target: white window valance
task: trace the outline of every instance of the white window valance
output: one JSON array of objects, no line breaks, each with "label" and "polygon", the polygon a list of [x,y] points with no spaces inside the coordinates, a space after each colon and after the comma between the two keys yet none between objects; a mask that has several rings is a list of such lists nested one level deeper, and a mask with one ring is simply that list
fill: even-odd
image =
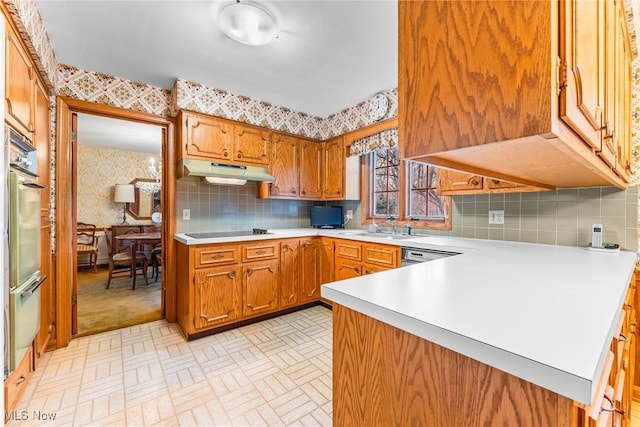
[{"label": "white window valance", "polygon": [[392,129],[387,129],[380,132],[354,141],[349,147],[349,157],[354,156],[361,156],[383,148],[392,148],[398,145],[398,128],[390,128]]}]

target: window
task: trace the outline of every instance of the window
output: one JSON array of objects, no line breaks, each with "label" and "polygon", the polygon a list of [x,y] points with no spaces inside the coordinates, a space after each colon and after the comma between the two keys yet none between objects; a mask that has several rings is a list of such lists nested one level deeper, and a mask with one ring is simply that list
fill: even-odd
[{"label": "window", "polygon": [[451,225],[449,215],[451,204],[450,197],[438,195],[437,189],[438,181],[437,167],[429,164],[415,161],[400,162],[397,148],[384,148],[368,154],[366,161],[368,168],[363,169],[368,171],[365,179],[367,190],[365,196],[369,209],[363,209],[363,222],[368,222],[374,219],[387,219],[391,216],[399,224],[427,228],[450,229]]}]

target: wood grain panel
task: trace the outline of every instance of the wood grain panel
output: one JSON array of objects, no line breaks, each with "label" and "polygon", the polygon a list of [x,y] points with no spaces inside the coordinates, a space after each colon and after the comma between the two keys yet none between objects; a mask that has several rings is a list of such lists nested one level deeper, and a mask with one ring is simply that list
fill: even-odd
[{"label": "wood grain panel", "polygon": [[271,135],[269,131],[258,127],[248,126],[236,123],[234,126],[234,161],[241,163],[246,163],[264,165],[269,165],[270,161],[271,143]]},{"label": "wood grain panel", "polygon": [[260,260],[273,259],[277,259],[279,250],[279,241],[266,241],[258,243],[246,245],[242,245],[242,261],[244,262]]},{"label": "wood grain panel", "polygon": [[322,199],[322,188],[321,184],[322,178],[322,174],[321,170],[322,164],[322,143],[311,140],[301,139],[300,148],[300,198],[313,199]]},{"label": "wood grain panel", "polygon": [[464,147],[544,133],[550,130],[551,105],[550,98],[551,67],[550,63],[551,23],[550,14],[551,2],[525,1],[422,2],[400,1],[399,6],[399,21],[402,25],[399,38],[399,137],[402,157],[412,157]]},{"label": "wood grain panel", "polygon": [[321,270],[323,253],[321,241],[320,237],[306,238],[300,240],[300,272],[298,277],[299,295],[299,302],[313,301],[319,299],[319,286],[321,279]]},{"label": "wood grain panel", "polygon": [[240,285],[241,279],[238,266],[231,265],[195,271],[194,284],[195,288],[194,297],[194,325],[196,329],[207,328],[211,326],[234,321],[241,317],[241,292]]},{"label": "wood grain panel", "polygon": [[300,246],[298,238],[289,240],[283,240],[280,244],[280,271],[279,275],[280,297],[280,309],[298,304],[298,289],[300,285]]},{"label": "wood grain panel", "polygon": [[404,426],[415,425],[448,427],[471,426],[510,426],[529,427],[570,425],[574,413],[571,400],[464,356],[334,303],[333,312],[333,355],[334,381],[333,386],[334,426]]},{"label": "wood grain panel", "polygon": [[214,246],[196,247],[194,250],[195,264],[194,268],[210,267],[216,265],[232,264],[240,262],[239,246],[237,245],[229,246]]},{"label": "wood grain panel", "polygon": [[363,244],[363,254],[364,252],[363,261],[366,263],[389,268],[394,268],[399,265],[400,253],[400,247],[396,246],[381,245],[367,244]]},{"label": "wood grain panel", "polygon": [[233,126],[227,122],[217,119],[213,117],[189,112],[190,113],[180,113],[180,118],[183,125],[183,152],[185,156],[208,159],[215,159],[232,161],[233,133]]},{"label": "wood grain panel", "polygon": [[362,244],[352,241],[348,241],[337,240],[335,243],[335,254],[336,258],[342,258],[349,259],[357,261],[362,261]]},{"label": "wood grain panel", "polygon": [[270,186],[270,196],[276,196],[297,198],[299,193],[299,187],[300,183],[299,176],[300,171],[299,162],[299,140],[295,137],[278,133],[272,133],[272,152],[270,170],[276,179]]},{"label": "wood grain panel", "polygon": [[323,151],[322,168],[323,172],[322,187],[322,195],[323,199],[344,199],[345,195],[344,189],[345,185],[345,168],[346,160],[344,142],[344,138],[341,136],[322,143],[323,147]]},{"label": "wood grain panel", "polygon": [[243,287],[243,316],[248,317],[277,310],[279,305],[278,272],[278,260],[267,260],[254,262],[242,265]]}]

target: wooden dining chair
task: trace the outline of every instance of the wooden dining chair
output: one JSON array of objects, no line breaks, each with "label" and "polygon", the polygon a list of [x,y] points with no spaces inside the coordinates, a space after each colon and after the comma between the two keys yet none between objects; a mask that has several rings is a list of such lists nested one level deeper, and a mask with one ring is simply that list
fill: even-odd
[{"label": "wooden dining chair", "polygon": [[93,224],[78,222],[76,228],[76,240],[77,248],[76,250],[78,258],[82,255],[89,255],[89,269],[93,268],[94,272],[97,272],[98,249],[98,238],[96,235],[96,226]]},{"label": "wooden dining chair", "polygon": [[[132,290],[135,290],[135,275],[140,274],[144,276],[145,282],[148,286],[149,284],[147,276],[148,262],[147,258],[143,252],[138,251],[135,255],[135,260],[132,260],[131,253],[131,247],[132,243],[127,244],[126,240],[114,246],[113,235],[107,231],[105,234],[109,251],[109,274],[106,289],[109,289],[110,284],[113,274],[126,273],[133,278]],[[116,270],[116,266],[121,268]],[[115,248],[114,252],[111,248]]]}]

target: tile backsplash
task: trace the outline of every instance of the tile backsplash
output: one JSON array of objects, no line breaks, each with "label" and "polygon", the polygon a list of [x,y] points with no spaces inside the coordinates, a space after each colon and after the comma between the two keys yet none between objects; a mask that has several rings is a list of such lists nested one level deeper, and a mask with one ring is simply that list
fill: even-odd
[{"label": "tile backsplash", "polygon": [[[428,234],[573,246],[586,246],[591,240],[590,226],[594,223],[602,223],[604,228],[603,242],[618,243],[623,249],[638,251],[637,225],[638,219],[638,187],[631,187],[624,192],[612,187],[595,187],[593,188],[567,189],[544,192],[454,196],[452,204],[452,230],[445,231],[414,229],[415,234]],[[244,186],[215,186],[194,182],[178,181],[177,228],[178,233],[204,231],[225,231],[257,228],[290,228],[310,226],[309,211],[312,206],[326,202],[266,199],[256,199],[257,190],[256,184],[251,182]],[[341,204],[345,210],[352,209],[355,215],[346,228],[364,228],[359,220],[361,209],[359,201],[329,202],[328,204]],[[488,210],[504,210],[505,221],[504,225],[488,225]],[[187,221],[182,220],[182,209],[190,209],[191,219]]]},{"label": "tile backsplash", "polygon": [[[182,233],[206,231],[228,231],[249,230],[253,228],[265,228],[269,229],[306,227],[310,227],[310,207],[323,202],[268,199],[258,199],[256,182],[249,182],[243,186],[231,186],[211,185],[198,182],[178,181],[177,186],[177,232]],[[183,209],[190,209],[190,220],[183,220]]]}]

